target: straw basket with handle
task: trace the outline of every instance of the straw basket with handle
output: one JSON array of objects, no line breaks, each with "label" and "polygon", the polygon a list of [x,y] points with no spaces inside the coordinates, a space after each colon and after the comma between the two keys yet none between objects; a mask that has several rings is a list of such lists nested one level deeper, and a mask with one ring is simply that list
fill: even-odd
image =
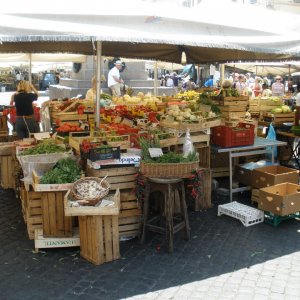
[{"label": "straw basket with handle", "polygon": [[75,182],[74,183],[71,190],[73,196],[77,201],[80,205],[94,206],[100,202],[109,192],[110,187],[109,182],[105,180],[107,176],[103,178],[102,179],[97,177],[85,177],[80,179]]}]

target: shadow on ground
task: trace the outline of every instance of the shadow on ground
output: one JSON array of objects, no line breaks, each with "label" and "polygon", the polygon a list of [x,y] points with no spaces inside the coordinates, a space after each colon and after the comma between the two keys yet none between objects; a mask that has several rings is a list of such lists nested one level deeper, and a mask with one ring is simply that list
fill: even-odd
[{"label": "shadow on ground", "polygon": [[[298,251],[300,247],[299,231],[300,223],[296,220],[283,221],[277,228],[267,224],[259,224],[248,228],[244,227],[240,221],[226,216],[217,217],[217,204],[229,199],[214,199],[214,206],[207,211],[199,212],[189,212],[191,228],[191,240],[186,242],[177,235],[174,242],[174,254],[166,254],[163,236],[157,235],[148,235],[146,245],[140,245],[136,239],[120,243],[122,259],[96,267],[80,257],[78,248],[53,249],[42,251],[38,254],[33,253],[34,243],[28,239],[26,228],[22,217],[20,203],[15,197],[12,190],[0,190],[0,257],[1,271],[0,280],[0,295],[2,300],[25,299],[33,300],[38,299],[119,299],[146,293],[213,277],[245,268],[282,256]],[[247,194],[241,196],[241,200],[247,203]],[[161,245],[161,250],[157,251],[157,245]]]}]

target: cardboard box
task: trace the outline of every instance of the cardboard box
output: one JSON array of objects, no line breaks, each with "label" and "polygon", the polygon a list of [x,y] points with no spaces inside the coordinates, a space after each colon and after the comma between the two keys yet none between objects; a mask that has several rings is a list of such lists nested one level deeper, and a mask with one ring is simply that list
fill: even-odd
[{"label": "cardboard box", "polygon": [[298,184],[299,180],[299,171],[291,168],[288,168],[283,166],[275,165],[271,165],[273,166],[268,166],[260,168],[254,169],[252,172],[252,187],[260,189],[265,187],[272,186],[278,184],[287,182],[291,183]]},{"label": "cardboard box", "polygon": [[236,165],[235,168],[234,179],[238,182],[248,186],[250,186],[252,181],[252,171],[254,170],[248,169],[243,167],[243,165]]},{"label": "cardboard box", "polygon": [[265,211],[271,212],[277,215],[284,216],[296,213],[300,211],[300,185],[289,183],[284,183],[276,185],[260,189],[259,193],[259,197],[258,208]]}]

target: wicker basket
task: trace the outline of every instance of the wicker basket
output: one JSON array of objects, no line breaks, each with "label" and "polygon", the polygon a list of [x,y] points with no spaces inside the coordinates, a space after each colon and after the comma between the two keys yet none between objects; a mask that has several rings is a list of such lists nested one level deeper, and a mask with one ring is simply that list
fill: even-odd
[{"label": "wicker basket", "polygon": [[[80,179],[75,182],[74,183],[71,190],[73,197],[82,205],[95,206],[99,202],[108,194],[110,189],[110,185],[107,181],[97,177],[85,177]],[[92,198],[84,197],[87,195],[86,192],[80,192],[79,189],[80,186],[85,185],[88,187],[88,185],[92,185],[93,182],[96,186],[104,188],[105,189],[99,190],[96,196]]]},{"label": "wicker basket", "polygon": [[143,175],[147,177],[166,178],[185,178],[190,177],[192,171],[197,170],[199,167],[199,161],[195,161],[197,162],[179,163],[145,163],[141,162],[140,166],[140,170]]}]

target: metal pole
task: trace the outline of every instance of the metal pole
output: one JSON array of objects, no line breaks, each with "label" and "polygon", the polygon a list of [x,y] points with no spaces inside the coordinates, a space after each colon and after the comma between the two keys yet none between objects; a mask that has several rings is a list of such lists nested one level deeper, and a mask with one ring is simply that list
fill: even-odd
[{"label": "metal pole", "polygon": [[31,73],[32,69],[32,55],[33,54],[29,53],[29,70],[28,74],[29,78],[28,79],[29,83],[32,83],[32,78],[31,77],[32,71]]},{"label": "metal pole", "polygon": [[157,61],[155,61],[154,74],[154,96],[157,96],[157,82],[158,78],[156,77],[158,77],[157,66]]},{"label": "metal pole", "polygon": [[97,69],[96,76],[97,83],[96,88],[96,125],[98,129],[100,125],[100,99],[101,81],[101,65],[102,47],[102,42],[98,41],[97,42],[97,58],[96,65]]},{"label": "metal pole", "polygon": [[220,74],[221,72],[220,77],[220,83],[222,87],[222,84],[225,78],[225,64],[221,64],[220,66],[221,68],[220,72],[221,70]]}]

